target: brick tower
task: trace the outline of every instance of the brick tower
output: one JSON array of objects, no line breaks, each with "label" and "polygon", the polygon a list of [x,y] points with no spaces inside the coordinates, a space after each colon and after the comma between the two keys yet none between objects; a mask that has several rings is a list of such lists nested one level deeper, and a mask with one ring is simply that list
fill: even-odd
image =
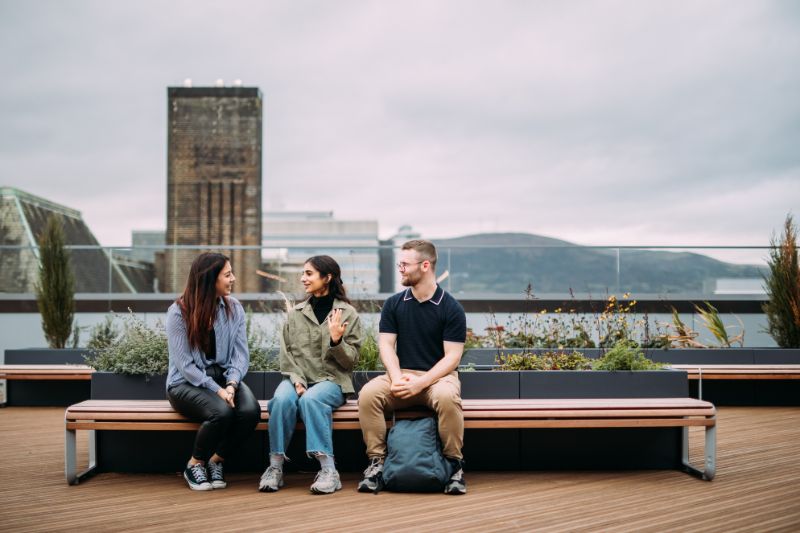
[{"label": "brick tower", "polygon": [[169,87],[168,92],[168,172],[166,249],[160,269],[161,290],[168,292],[182,292],[192,259],[202,250],[186,250],[170,246],[193,245],[224,253],[230,257],[237,279],[236,292],[259,292],[260,279],[254,272],[260,267],[260,250],[235,250],[227,246],[260,246],[262,233],[262,96],[259,88],[237,87]]}]

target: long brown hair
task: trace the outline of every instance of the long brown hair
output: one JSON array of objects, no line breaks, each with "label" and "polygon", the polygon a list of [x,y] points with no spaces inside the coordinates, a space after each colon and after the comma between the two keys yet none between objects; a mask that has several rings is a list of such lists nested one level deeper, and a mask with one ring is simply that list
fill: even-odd
[{"label": "long brown hair", "polygon": [[[209,347],[209,330],[213,325],[216,315],[217,300],[216,289],[217,278],[225,266],[230,260],[227,256],[217,253],[203,253],[194,260],[191,266],[186,286],[182,295],[175,301],[179,306],[186,325],[188,340],[191,348],[198,348],[208,353]],[[232,312],[227,297],[223,297],[226,311],[230,318]]]},{"label": "long brown hair", "polygon": [[319,273],[322,278],[331,274],[331,279],[328,285],[329,293],[335,298],[347,303],[351,303],[346,293],[341,276],[341,270],[339,264],[331,257],[327,255],[317,255],[307,259],[304,263],[310,263]]}]

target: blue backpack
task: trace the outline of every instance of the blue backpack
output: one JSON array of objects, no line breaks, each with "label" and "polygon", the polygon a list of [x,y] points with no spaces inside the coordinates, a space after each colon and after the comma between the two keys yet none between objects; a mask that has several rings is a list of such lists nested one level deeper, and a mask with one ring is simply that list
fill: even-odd
[{"label": "blue backpack", "polygon": [[443,456],[441,443],[439,438],[436,418],[427,417],[421,419],[397,421],[389,431],[387,439],[387,456],[384,462],[382,477],[378,490],[383,489],[398,492],[441,492],[453,474],[453,467]]}]

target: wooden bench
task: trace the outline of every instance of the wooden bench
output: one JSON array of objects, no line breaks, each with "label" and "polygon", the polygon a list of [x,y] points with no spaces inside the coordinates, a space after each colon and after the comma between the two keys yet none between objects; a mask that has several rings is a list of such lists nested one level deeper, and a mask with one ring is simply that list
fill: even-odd
[{"label": "wooden bench", "polygon": [[[716,409],[712,403],[690,398],[649,398],[645,399],[574,399],[462,400],[465,428],[525,429],[530,428],[683,428],[682,449],[682,471],[710,481],[714,478],[716,465]],[[197,430],[199,423],[191,421],[174,411],[166,400],[88,400],[68,407],[65,414],[65,473],[68,484],[76,484],[92,473],[96,466],[96,431],[111,430],[152,431]],[[689,464],[689,426],[705,427],[705,459],[702,471]],[[359,430],[357,403],[350,400],[333,413],[334,429]],[[77,474],[76,453],[76,430],[89,430],[89,469]],[[414,418],[431,414],[422,410],[396,411],[395,418]],[[266,400],[260,402],[262,414],[257,429],[266,430],[269,418]]]},{"label": "wooden bench", "polygon": [[698,397],[702,400],[702,386],[703,380],[793,380],[800,379],[800,365],[796,364],[771,365],[755,364],[740,364],[736,365],[720,364],[674,364],[669,366],[676,370],[686,371],[689,380],[694,380],[698,382]]},{"label": "wooden bench", "polygon": [[78,365],[60,364],[56,365],[40,364],[18,364],[16,365],[0,365],[0,379],[9,380],[53,381],[91,380],[91,376],[95,369],[85,365]]}]

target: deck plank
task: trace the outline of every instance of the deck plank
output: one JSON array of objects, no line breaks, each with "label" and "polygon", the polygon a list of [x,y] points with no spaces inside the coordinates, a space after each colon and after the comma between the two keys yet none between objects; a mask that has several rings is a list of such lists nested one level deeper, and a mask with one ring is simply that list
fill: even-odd
[{"label": "deck plank", "polygon": [[[357,473],[343,473],[344,490],[328,497],[314,496],[307,491],[314,473],[288,474],[286,487],[276,494],[263,494],[255,491],[259,473],[231,474],[228,489],[208,494],[189,492],[179,474],[100,474],[78,486],[65,485],[63,469],[64,408],[11,407],[0,410],[0,440],[6,464],[0,485],[0,524],[5,531],[110,530],[160,531],[171,530],[199,530],[209,527],[207,506],[220,504],[228,531],[278,530],[293,531],[340,530],[372,531],[451,530],[478,531],[690,531],[800,531],[800,460],[800,407],[722,407],[718,409],[718,472],[714,482],[698,481],[676,470],[588,472],[467,472],[469,494],[463,497],[383,493],[377,496],[356,493]],[[692,428],[692,458],[700,462],[702,450],[702,428]],[[79,450],[85,450],[85,436],[79,432]],[[86,462],[85,451],[78,460]]]}]

